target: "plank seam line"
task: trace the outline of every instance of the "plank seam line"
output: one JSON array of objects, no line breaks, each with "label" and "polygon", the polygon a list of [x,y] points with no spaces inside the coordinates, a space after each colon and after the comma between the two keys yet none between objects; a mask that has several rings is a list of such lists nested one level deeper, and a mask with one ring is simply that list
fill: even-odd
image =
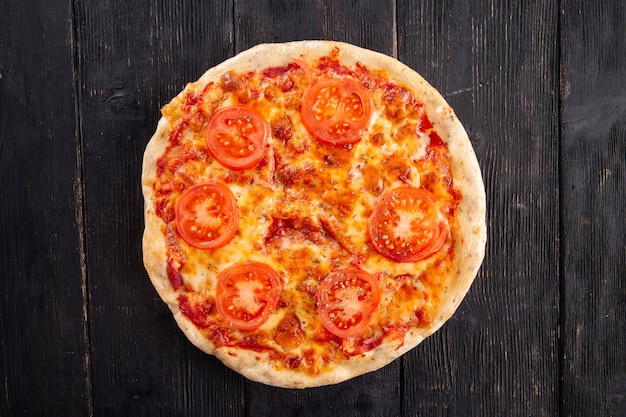
[{"label": "plank seam line", "polygon": [[562,331],[564,327],[565,321],[564,315],[565,311],[565,294],[564,263],[565,261],[562,248],[562,244],[564,236],[564,210],[563,191],[564,187],[563,170],[563,108],[563,47],[563,22],[565,10],[565,0],[559,0],[557,4],[557,16],[556,23],[557,41],[556,56],[558,68],[558,94],[556,95],[557,105],[557,120],[558,126],[557,133],[558,137],[557,144],[557,172],[558,177],[557,186],[558,186],[557,195],[558,209],[557,214],[558,218],[557,222],[558,232],[557,242],[558,272],[558,316],[556,337],[558,357],[558,374],[557,407],[559,416],[563,416],[564,412],[563,401],[564,401],[565,349]]},{"label": "plank seam line", "polygon": [[85,373],[86,399],[89,416],[93,417],[94,413],[92,376],[91,347],[89,308],[88,273],[86,251],[87,246],[85,216],[85,196],[83,162],[83,132],[81,118],[81,108],[80,83],[81,85],[79,47],[77,30],[78,26],[77,0],[70,0],[69,5],[71,18],[69,24],[70,28],[69,32],[72,64],[73,85],[75,100],[75,136],[77,140],[76,147],[76,177],[74,193],[75,197],[75,213],[78,232],[78,237],[81,277],[81,287],[83,302],[83,332],[82,337],[85,344],[84,361]]},{"label": "plank seam line", "polygon": [[232,0],[232,11],[231,9],[232,16],[232,37],[231,41],[232,49],[230,52],[232,57],[233,56],[240,52],[239,47],[240,49],[240,42],[238,42],[238,37],[236,36],[237,30],[237,23],[236,19],[237,13],[237,0]]},{"label": "plank seam line", "polygon": [[399,52],[398,49],[398,28],[397,24],[398,20],[397,11],[397,0],[393,0],[391,3],[392,11],[392,16],[393,20],[392,25],[392,50],[393,58],[398,59]]}]

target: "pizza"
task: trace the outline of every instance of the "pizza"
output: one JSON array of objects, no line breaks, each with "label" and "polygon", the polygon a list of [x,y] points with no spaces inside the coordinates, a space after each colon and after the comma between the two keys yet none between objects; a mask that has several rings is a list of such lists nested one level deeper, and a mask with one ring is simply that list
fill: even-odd
[{"label": "pizza", "polygon": [[419,344],[451,317],[473,282],[484,256],[486,236],[484,187],[478,162],[466,132],[443,97],[413,70],[391,57],[345,43],[326,41],[303,41],[278,44],[262,44],[241,53],[208,70],[161,109],[162,116],[145,152],[142,171],[142,188],[145,201],[144,263],[151,281],[186,336],[196,347],[219,358],[224,364],[253,381],[287,388],[303,388],[337,383],[383,367]]}]

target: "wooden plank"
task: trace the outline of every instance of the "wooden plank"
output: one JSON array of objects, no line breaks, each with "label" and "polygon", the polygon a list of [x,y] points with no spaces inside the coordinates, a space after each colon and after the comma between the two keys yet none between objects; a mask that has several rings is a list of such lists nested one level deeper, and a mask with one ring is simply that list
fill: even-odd
[{"label": "wooden plank", "polygon": [[91,400],[90,396],[87,335],[84,314],[83,277],[81,271],[80,202],[80,175],[78,161],[80,146],[77,134],[75,111],[76,101],[73,68],[70,4],[65,2],[29,4],[12,0],[1,3],[0,11],[0,147],[0,214],[0,337],[1,343],[0,378],[3,382],[3,394],[0,398],[0,415],[89,416]]},{"label": "wooden plank", "polygon": [[285,416],[311,417],[330,416],[353,417],[372,416],[389,417],[401,415],[401,398],[399,360],[375,372],[361,376],[340,384],[302,390],[290,390],[272,387],[256,383],[249,383],[246,396],[247,416],[265,416],[280,417]]},{"label": "wooden plank", "polygon": [[562,38],[562,143],[561,147],[562,253],[562,376],[563,382],[561,407],[563,416],[624,416],[626,412],[626,352],[624,344],[626,333],[626,206],[626,30],[626,5],[622,2],[606,1],[588,2],[575,0],[562,2],[561,26]]},{"label": "wooden plank", "polygon": [[398,34],[399,58],[417,70],[444,95],[464,124],[477,153],[487,192],[488,241],[486,257],[477,279],[456,314],[441,330],[405,358],[404,393],[406,415],[537,416],[558,414],[558,344],[557,333],[559,312],[558,217],[558,96],[557,1],[501,2],[477,4],[460,0],[448,1],[398,2]]},{"label": "wooden plank", "polygon": [[[391,55],[395,54],[394,26],[395,22],[395,9],[393,1],[360,1],[347,8],[343,2],[265,1],[236,1],[235,6],[235,43],[237,51],[246,49],[256,44],[266,42],[279,42],[303,39],[330,39],[348,42]],[[246,403],[248,416],[323,416],[328,415],[355,416],[389,416],[400,415],[400,361],[396,361],[379,371],[337,385],[300,391],[279,389],[250,382],[247,389]]]},{"label": "wooden plank", "polygon": [[140,181],[143,153],[160,117],[159,109],[178,93],[188,82],[195,81],[206,69],[232,54],[232,2],[169,2],[151,1],[123,2],[115,1],[87,2],[75,1],[80,57],[80,118],[84,144],[84,172],[87,237],[87,268],[89,285],[94,404],[94,415],[196,415],[233,416],[242,415],[242,379],[213,358],[200,352],[182,335],[169,311],[151,285],[142,263],[143,205]]},{"label": "wooden plank", "polygon": [[237,53],[259,43],[268,42],[283,42],[295,40],[320,39],[343,41],[391,55],[395,55],[395,0],[359,0],[346,7],[346,2],[336,1],[319,2],[282,0],[278,1],[265,0],[259,1],[247,0],[236,2],[235,18],[236,30],[234,41]]}]

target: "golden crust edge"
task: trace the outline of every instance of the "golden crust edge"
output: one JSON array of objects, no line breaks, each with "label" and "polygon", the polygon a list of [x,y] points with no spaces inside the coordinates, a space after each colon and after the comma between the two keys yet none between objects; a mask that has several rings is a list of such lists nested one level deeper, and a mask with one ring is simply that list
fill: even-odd
[{"label": "golden crust edge", "polygon": [[287,64],[297,57],[307,61],[327,55],[335,48],[339,48],[339,62],[349,66],[361,61],[367,68],[385,70],[392,80],[407,88],[420,99],[441,137],[447,144],[453,160],[453,177],[464,198],[457,209],[459,227],[455,232],[455,241],[463,244],[455,246],[456,282],[446,285],[453,289],[441,303],[437,316],[430,327],[423,329],[414,329],[406,335],[404,342],[400,347],[388,345],[379,347],[358,358],[342,362],[334,369],[316,376],[310,376],[297,371],[273,368],[270,361],[257,360],[260,354],[238,350],[236,358],[228,353],[229,348],[215,348],[179,310],[176,292],[171,288],[163,260],[166,256],[165,245],[160,232],[165,223],[155,214],[152,206],[153,196],[152,184],[156,178],[156,162],[167,146],[167,119],[162,117],[146,148],[142,170],[142,188],[144,196],[145,228],[142,242],[145,267],[152,283],[160,296],[169,306],[179,327],[194,345],[205,352],[216,356],[226,365],[249,379],[266,384],[286,388],[306,388],[338,383],[381,368],[415,347],[438,329],[452,316],[471,287],[484,257],[486,241],[486,199],[480,168],[467,133],[442,95],[416,72],[404,64],[386,55],[343,42],[310,40],[275,44],[259,44],[207,70],[194,84],[199,89],[226,71],[244,68],[259,69]]}]

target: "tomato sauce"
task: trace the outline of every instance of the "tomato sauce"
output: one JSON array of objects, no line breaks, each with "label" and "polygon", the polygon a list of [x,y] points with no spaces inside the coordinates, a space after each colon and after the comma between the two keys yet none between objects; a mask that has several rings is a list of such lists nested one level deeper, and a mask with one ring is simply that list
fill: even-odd
[{"label": "tomato sauce", "polygon": [[290,63],[286,65],[279,67],[272,67],[268,68],[263,71],[263,76],[270,78],[275,78],[282,75],[300,68],[296,63]]},{"label": "tomato sauce", "polygon": [[[410,284],[418,282],[436,292],[440,287],[435,275],[445,271],[454,255],[453,241],[433,257],[439,271],[430,272],[419,278],[406,276],[398,279],[395,288],[384,287],[380,278],[382,291],[393,292],[392,299],[405,301],[412,306],[408,313],[400,307],[388,307],[389,316],[378,318],[371,328],[352,338],[337,336],[322,325],[313,313],[300,318],[293,312],[296,304],[315,311],[317,289],[329,270],[349,266],[366,268],[369,255],[375,253],[369,238],[360,249],[346,236],[350,230],[344,221],[355,215],[355,197],[348,172],[354,169],[354,144],[330,146],[303,135],[297,115],[302,107],[302,96],[310,83],[304,75],[311,71],[314,77],[350,77],[359,81],[383,109],[384,116],[393,123],[403,120],[407,123],[395,139],[401,146],[403,141],[426,137],[430,140],[422,157],[413,162],[399,154],[384,149],[391,141],[382,128],[358,139],[368,144],[376,162],[361,161],[355,181],[362,180],[362,192],[377,198],[387,189],[397,186],[397,182],[410,186],[414,183],[441,199],[437,204],[445,215],[452,216],[461,199],[449,171],[450,162],[447,146],[435,130],[422,105],[406,88],[386,81],[385,74],[373,72],[359,64],[352,70],[339,64],[335,56],[323,57],[315,67],[304,69],[296,63],[264,69],[261,73],[226,73],[219,83],[209,83],[202,91],[185,93],[175,105],[167,105],[162,112],[173,121],[168,134],[169,145],[157,162],[157,180],[154,185],[155,211],[167,224],[167,275],[173,288],[179,292],[179,308],[214,346],[241,349],[265,355],[280,362],[285,369],[297,369],[313,375],[336,362],[352,356],[357,356],[388,343],[400,347],[410,329],[428,326],[434,320],[431,308],[418,303],[436,304],[438,300],[425,295],[425,290]],[[236,330],[217,311],[214,294],[195,293],[181,271],[191,253],[181,242],[175,226],[174,202],[183,191],[197,181],[211,162],[211,176],[229,185],[248,186],[262,178],[270,187],[281,187],[308,196],[298,202],[304,206],[321,200],[324,217],[315,219],[298,212],[298,216],[266,216],[267,230],[254,246],[260,252],[283,252],[278,259],[284,260],[285,273],[298,280],[299,295],[282,293],[273,313],[281,316],[274,329]],[[241,171],[218,167],[204,140],[206,127],[224,100],[223,96],[256,109],[266,117],[272,142],[265,145],[266,154],[256,165]],[[299,251],[289,248],[290,243],[303,243],[332,248],[324,265],[306,265],[301,259],[319,258],[319,254],[303,249]],[[258,195],[254,205],[266,204],[263,195]],[[391,175],[385,178],[379,174],[382,168]],[[362,209],[368,217],[373,206]],[[282,111],[271,112],[277,106],[283,106]]]}]

